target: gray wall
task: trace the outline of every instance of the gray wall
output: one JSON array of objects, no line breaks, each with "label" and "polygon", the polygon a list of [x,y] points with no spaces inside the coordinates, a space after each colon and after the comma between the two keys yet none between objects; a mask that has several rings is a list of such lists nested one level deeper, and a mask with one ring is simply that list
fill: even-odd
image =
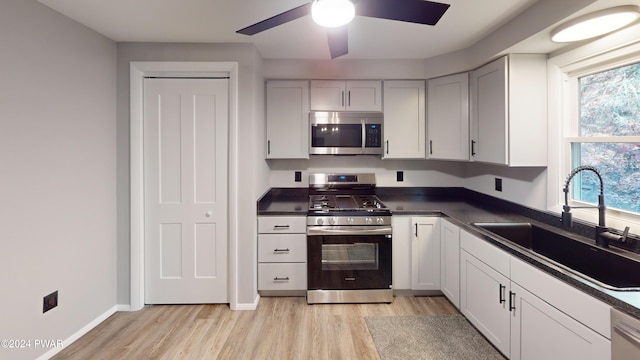
[{"label": "gray wall", "polygon": [[[64,340],[98,317],[115,308],[116,302],[116,115],[116,43],[32,0],[2,0],[0,4],[0,65],[2,69],[0,88],[0,239],[2,246],[0,253],[0,339],[45,339]],[[31,348],[15,350],[0,348],[0,359],[32,359],[46,352],[48,348],[36,347],[32,340]],[[46,313],[42,313],[42,298],[55,290],[59,290],[59,306]]]},{"label": "gray wall", "polygon": [[238,261],[237,268],[238,278],[237,301],[242,304],[253,304],[257,295],[256,277],[257,269],[257,239],[256,200],[269,186],[268,169],[263,158],[264,138],[264,85],[261,73],[261,59],[252,44],[196,44],[174,43],[118,43],[117,91],[118,95],[117,107],[118,161],[117,173],[118,241],[118,304],[130,304],[130,249],[129,204],[130,200],[129,185],[129,152],[130,100],[129,81],[130,61],[230,61],[239,63],[238,114],[238,139],[230,139],[230,146],[238,149],[237,157],[238,177],[237,185],[239,189],[237,207],[239,222],[237,229]]}]

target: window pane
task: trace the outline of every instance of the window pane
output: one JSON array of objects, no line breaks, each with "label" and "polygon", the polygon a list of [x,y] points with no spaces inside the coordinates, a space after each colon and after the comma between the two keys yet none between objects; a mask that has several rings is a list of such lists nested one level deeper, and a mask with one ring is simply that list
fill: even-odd
[{"label": "window pane", "polygon": [[581,137],[604,136],[640,136],[640,63],[630,65],[608,70],[579,78],[580,104],[580,124],[579,133]]},{"label": "window pane", "polygon": [[[615,208],[635,212],[640,212],[640,144],[628,143],[572,143],[573,168],[583,165],[594,166],[601,173],[604,183],[604,189],[605,205],[610,208]],[[583,171],[573,179],[571,191],[573,199],[597,204],[597,197],[599,193],[599,183],[596,175],[589,171]]]}]

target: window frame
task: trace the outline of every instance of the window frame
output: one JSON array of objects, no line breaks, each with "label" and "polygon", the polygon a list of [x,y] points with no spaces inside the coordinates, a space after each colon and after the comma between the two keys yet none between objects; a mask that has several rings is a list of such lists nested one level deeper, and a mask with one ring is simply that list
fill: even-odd
[{"label": "window frame", "polygon": [[[578,78],[587,75],[618,67],[640,62],[640,40],[637,36],[640,27],[638,25],[565,52],[550,55],[548,62],[549,118],[549,138],[550,150],[547,182],[548,194],[548,210],[560,212],[564,203],[564,194],[562,190],[566,177],[572,171],[572,143],[578,142],[589,143],[613,142],[618,143],[640,143],[640,136],[619,136],[579,137],[579,105]],[[607,225],[618,229],[630,224],[635,233],[640,233],[640,214],[629,211],[607,208]],[[574,217],[597,224],[597,209],[574,209]],[[570,206],[590,206],[591,204],[570,199]]]}]

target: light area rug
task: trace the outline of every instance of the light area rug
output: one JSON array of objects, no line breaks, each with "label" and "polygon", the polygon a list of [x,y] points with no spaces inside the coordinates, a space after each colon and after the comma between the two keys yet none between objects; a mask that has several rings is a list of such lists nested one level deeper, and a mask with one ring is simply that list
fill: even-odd
[{"label": "light area rug", "polygon": [[365,317],[366,324],[372,336],[381,360],[419,359],[453,359],[457,360],[468,359],[478,360],[483,359],[505,359],[465,318],[461,315],[432,315],[428,316],[371,316]]}]

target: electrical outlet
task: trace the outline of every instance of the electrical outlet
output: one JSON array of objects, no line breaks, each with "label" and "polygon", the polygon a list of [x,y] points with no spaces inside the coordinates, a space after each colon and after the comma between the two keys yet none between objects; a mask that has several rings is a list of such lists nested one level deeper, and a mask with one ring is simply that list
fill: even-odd
[{"label": "electrical outlet", "polygon": [[45,313],[50,310],[58,306],[58,293],[57,289],[56,291],[50,294],[45,296],[43,299],[43,313]]},{"label": "electrical outlet", "polygon": [[397,171],[397,182],[403,182],[404,180],[404,175],[403,171]]},{"label": "electrical outlet", "polygon": [[302,180],[302,172],[300,171],[295,171],[294,176],[294,181],[297,182],[301,182]]},{"label": "electrical outlet", "polygon": [[495,178],[495,190],[501,192],[502,192],[502,179],[500,178]]}]

